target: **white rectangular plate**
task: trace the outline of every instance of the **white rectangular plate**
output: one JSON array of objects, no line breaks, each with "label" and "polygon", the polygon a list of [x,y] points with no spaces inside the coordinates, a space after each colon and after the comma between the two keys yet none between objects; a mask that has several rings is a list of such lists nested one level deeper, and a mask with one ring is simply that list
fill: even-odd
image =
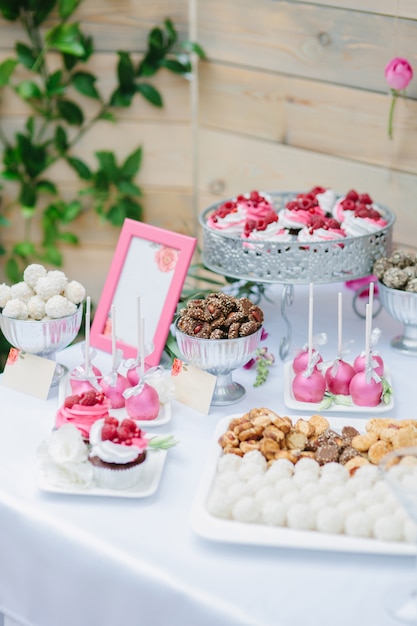
[{"label": "white rectangular plate", "polygon": [[[161,404],[160,410],[158,416],[152,420],[136,420],[140,428],[146,429],[150,427],[154,427],[163,425],[169,423],[171,420],[172,415],[170,402],[165,404]],[[66,397],[72,395],[69,377],[65,376],[60,382],[59,389],[59,407],[62,406]],[[129,417],[125,408],[119,409],[109,409],[110,414],[114,416],[120,420]]]},{"label": "white rectangular plate", "polygon": [[142,498],[150,496],[155,493],[159,485],[167,453],[166,450],[153,450],[149,452],[140,480],[135,486],[128,489],[107,489],[93,486],[85,489],[72,486],[64,487],[53,485],[41,470],[38,473],[38,486],[41,490],[52,493],[60,494],[90,496],[106,496],[122,498]]},{"label": "white rectangular plate", "polygon": [[[360,406],[353,404],[349,406],[341,405],[333,403],[328,409],[321,409],[319,403],[312,403],[297,401],[294,397],[292,390],[292,382],[295,375],[292,368],[292,361],[287,361],[284,365],[284,401],[286,406],[291,409],[308,411],[312,413],[318,412],[347,413],[352,413],[377,414],[391,410],[394,406],[393,393],[388,404],[381,402],[375,407]],[[385,374],[388,383],[391,384],[390,372],[386,369]]]},{"label": "white rectangular plate", "polygon": [[[218,439],[227,429],[230,420],[242,414],[228,416],[219,421],[210,445],[208,459],[193,502],[190,514],[190,524],[195,533],[206,539],[220,542],[277,547],[377,554],[416,555],[416,546],[408,543],[379,541],[375,539],[366,539],[350,537],[345,535],[329,534],[316,531],[307,531],[295,530],[283,527],[272,527],[261,524],[247,524],[230,520],[220,519],[209,514],[206,507],[206,503],[217,468],[217,464],[222,452]],[[331,427],[338,431],[346,425],[351,425],[363,432],[364,426],[363,420],[351,418],[337,418],[327,417]],[[298,417],[292,416],[293,423]]]}]

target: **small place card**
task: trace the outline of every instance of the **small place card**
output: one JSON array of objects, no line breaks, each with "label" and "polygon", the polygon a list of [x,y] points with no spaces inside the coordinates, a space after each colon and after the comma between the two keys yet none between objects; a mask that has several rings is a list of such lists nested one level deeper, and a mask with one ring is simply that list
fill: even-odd
[{"label": "small place card", "polygon": [[171,374],[175,385],[176,399],[180,402],[206,415],[208,414],[217,379],[216,376],[207,372],[185,363],[179,359],[175,358],[173,364]]},{"label": "small place card", "polygon": [[1,381],[1,385],[22,393],[42,399],[47,398],[55,370],[56,365],[55,361],[37,356],[11,347],[6,363]]}]

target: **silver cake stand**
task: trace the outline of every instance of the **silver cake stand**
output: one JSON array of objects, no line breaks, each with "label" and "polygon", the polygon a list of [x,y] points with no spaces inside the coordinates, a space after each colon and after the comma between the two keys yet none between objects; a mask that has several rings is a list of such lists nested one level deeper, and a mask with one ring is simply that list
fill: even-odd
[{"label": "silver cake stand", "polygon": [[[204,210],[199,217],[203,235],[202,258],[205,266],[216,273],[236,279],[262,283],[282,284],[281,313],[286,329],[286,334],[281,341],[279,353],[282,360],[287,357],[291,343],[291,326],[287,313],[287,307],[292,305],[294,296],[294,286],[298,284],[321,284],[353,280],[370,275],[376,259],[391,254],[392,244],[392,231],[396,216],[388,208],[378,205],[379,212],[387,222],[386,226],[374,233],[356,237],[348,237],[342,240],[305,243],[298,242],[258,241],[244,241],[238,236],[231,236],[207,227],[207,220],[212,213],[228,199],[223,199]],[[285,192],[266,192],[271,198],[277,212],[281,209],[300,192],[294,191]]]}]

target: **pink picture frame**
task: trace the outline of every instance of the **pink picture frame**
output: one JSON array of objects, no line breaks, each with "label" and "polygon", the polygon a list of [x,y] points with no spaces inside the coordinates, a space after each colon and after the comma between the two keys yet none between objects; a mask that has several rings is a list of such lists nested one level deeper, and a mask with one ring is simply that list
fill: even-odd
[{"label": "pink picture frame", "polygon": [[126,218],[123,224],[114,254],[96,310],[90,330],[90,345],[106,352],[112,352],[111,308],[114,304],[116,346],[122,350],[124,358],[136,358],[138,353],[139,335],[139,311],[145,322],[144,340],[146,365],[150,367],[159,364],[169,331],[197,242],[196,238],[174,232]]}]

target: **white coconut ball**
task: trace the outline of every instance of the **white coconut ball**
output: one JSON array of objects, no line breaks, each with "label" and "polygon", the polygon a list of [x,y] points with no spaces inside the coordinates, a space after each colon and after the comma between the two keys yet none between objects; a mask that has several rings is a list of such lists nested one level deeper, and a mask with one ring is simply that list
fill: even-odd
[{"label": "white coconut ball", "polygon": [[285,526],[286,520],[286,507],[282,505],[279,501],[267,501],[262,504],[261,511],[261,520],[266,524],[272,526],[276,526],[280,527]]},{"label": "white coconut ball", "polygon": [[372,523],[368,515],[364,512],[359,511],[355,511],[347,515],[345,522],[345,533],[350,536],[369,538],[372,534]]},{"label": "white coconut ball", "polygon": [[263,468],[260,464],[254,463],[242,463],[242,464],[238,471],[239,477],[243,480],[249,480],[255,476],[263,476],[264,472]]},{"label": "white coconut ball", "polygon": [[288,478],[292,476],[294,471],[294,466],[292,462],[287,459],[276,459],[265,472],[265,481],[269,483],[274,483],[278,480],[284,478]]},{"label": "white coconut ball", "polygon": [[296,487],[293,483],[291,478],[282,478],[281,480],[277,481],[274,487],[275,493],[278,498],[282,498],[285,494],[290,493],[294,490],[294,487]]},{"label": "white coconut ball", "polygon": [[342,533],[344,528],[344,517],[342,513],[338,510],[332,507],[325,507],[318,511],[316,519],[316,524],[317,530],[322,532],[336,534]]},{"label": "white coconut ball", "polygon": [[300,490],[300,494],[303,501],[308,502],[320,493],[320,489],[319,485],[317,481],[313,482],[309,482],[302,486],[301,486]]},{"label": "white coconut ball", "polygon": [[247,488],[247,482],[238,481],[233,483],[228,487],[227,491],[227,495],[230,501],[232,506],[236,501],[249,494]]},{"label": "white coconut ball", "polygon": [[237,471],[242,463],[242,458],[238,455],[231,453],[227,453],[229,454],[225,454],[219,458],[217,466],[218,473],[222,473],[226,471]]},{"label": "white coconut ball", "polygon": [[37,295],[33,295],[29,300],[27,304],[28,312],[30,318],[36,320],[42,320],[45,316],[45,301]]},{"label": "white coconut ball", "polygon": [[45,306],[45,313],[51,318],[56,319],[64,317],[75,313],[76,309],[76,305],[70,302],[63,296],[59,295],[55,295],[46,301]]},{"label": "white coconut ball", "polygon": [[46,301],[56,295],[60,295],[65,289],[67,282],[66,275],[62,272],[57,270],[48,272],[46,276],[40,277],[37,281],[35,287],[35,291],[37,295],[38,295]]},{"label": "white coconut ball", "polygon": [[220,475],[218,475],[215,482],[215,486],[221,490],[226,490],[232,485],[239,482],[238,472],[229,470],[229,471],[225,472]]},{"label": "white coconut ball", "polygon": [[34,295],[34,293],[30,286],[23,281],[15,284],[11,286],[11,297],[14,298],[19,299],[26,303],[28,302],[30,298]]},{"label": "white coconut ball", "polygon": [[254,495],[255,501],[257,505],[262,506],[266,502],[274,500],[276,497],[275,491],[273,487],[269,485],[263,485]]},{"label": "white coconut ball", "polygon": [[251,465],[251,466],[255,465],[261,468],[264,473],[267,467],[267,462],[265,458],[262,453],[258,450],[252,450],[245,454],[242,460],[242,465]]},{"label": "white coconut ball", "polygon": [[10,286],[4,283],[0,284],[0,308],[1,308],[5,307],[6,303],[12,298],[11,290]]},{"label": "white coconut ball", "polygon": [[315,530],[315,515],[309,506],[303,503],[296,503],[288,509],[287,514],[287,523],[288,527],[295,529],[302,530]]},{"label": "white coconut ball", "polygon": [[23,320],[28,320],[28,308],[26,303],[21,300],[16,298],[13,298],[8,301],[3,309],[3,315],[11,318]]},{"label": "white coconut ball", "polygon": [[225,494],[225,493],[215,488],[211,493],[208,499],[207,504],[207,509],[210,514],[216,517],[224,518],[225,519],[229,519],[231,515],[231,504],[229,498]]},{"label": "white coconut ball", "polygon": [[307,472],[316,478],[320,473],[320,466],[317,461],[311,458],[305,457],[299,460],[296,464],[294,470],[294,474],[297,475],[302,472]]},{"label": "white coconut ball", "polygon": [[232,514],[233,518],[237,521],[249,523],[256,523],[259,519],[259,512],[255,502],[254,498],[250,496],[245,496],[237,501],[234,505],[232,510]]},{"label": "white coconut ball", "polygon": [[71,280],[73,281],[68,282],[65,288],[64,292],[64,296],[71,302],[75,304],[80,304],[84,300],[86,293],[84,286],[76,280]]},{"label": "white coconut ball", "polygon": [[397,518],[393,515],[386,515],[381,517],[375,521],[373,529],[375,538],[385,541],[401,541],[403,538],[403,522]]},{"label": "white coconut ball", "polygon": [[26,267],[23,275],[24,281],[33,289],[34,289],[39,278],[46,276],[47,272],[46,268],[42,265],[38,264],[31,264]]}]

